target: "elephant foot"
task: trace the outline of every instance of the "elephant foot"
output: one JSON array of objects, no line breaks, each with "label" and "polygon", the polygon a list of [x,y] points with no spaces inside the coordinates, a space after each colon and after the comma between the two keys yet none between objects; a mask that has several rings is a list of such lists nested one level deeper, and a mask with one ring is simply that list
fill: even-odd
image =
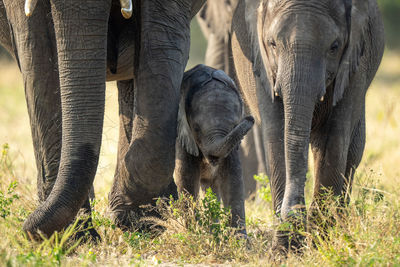
[{"label": "elephant foot", "polygon": [[301,251],[302,245],[304,241],[304,235],[301,234],[297,232],[289,231],[284,231],[278,230],[275,234],[273,240],[272,246],[272,250],[280,255],[286,255],[290,252],[293,252],[298,253]]},{"label": "elephant foot", "polygon": [[92,219],[90,217],[87,219],[79,219],[77,226],[79,230],[76,232],[73,238],[76,240],[80,240],[84,243],[88,243],[89,242],[95,244],[99,244],[97,243],[101,242],[101,237],[98,233],[94,228],[92,223]]},{"label": "elephant foot", "polygon": [[129,191],[125,189],[124,190],[118,189],[114,186],[109,196],[109,202],[110,218],[114,221],[115,225],[125,231],[130,231],[134,230],[147,231],[159,228],[150,220],[145,219],[148,218],[162,218],[155,207],[156,202],[159,198],[164,199],[168,199],[172,196],[174,200],[178,198],[177,188],[173,180],[165,189],[158,193],[147,192],[144,188],[136,187],[133,191],[131,187]]},{"label": "elephant foot", "polygon": [[[97,243],[101,241],[101,237],[100,236],[93,226],[92,219],[86,208],[82,208],[79,212],[77,216],[79,218],[77,222],[74,220],[69,223],[66,227],[52,228],[49,229],[44,227],[37,227],[36,225],[42,226],[44,224],[39,224],[37,221],[37,213],[40,214],[42,206],[40,206],[37,210],[28,217],[24,224],[23,229],[29,239],[33,241],[41,241],[44,239],[50,238],[52,234],[56,231],[62,231],[66,230],[68,232],[68,227],[75,227],[72,230],[74,233],[68,237],[77,240],[81,239],[84,243],[88,242],[92,242]],[[47,229],[48,231],[41,230],[43,229]],[[55,224],[51,226],[54,227]]]}]

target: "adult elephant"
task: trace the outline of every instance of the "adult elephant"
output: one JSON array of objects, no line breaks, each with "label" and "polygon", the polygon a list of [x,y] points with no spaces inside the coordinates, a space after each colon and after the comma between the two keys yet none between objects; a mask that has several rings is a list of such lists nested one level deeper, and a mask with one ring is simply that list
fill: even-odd
[{"label": "adult elephant", "polygon": [[[197,15],[197,20],[204,35],[208,42],[205,58],[205,64],[214,68],[223,70],[232,77],[234,76],[234,68],[232,59],[231,44],[231,28],[233,14],[238,4],[239,0],[213,0],[206,3]],[[253,197],[257,187],[257,183],[253,178],[255,174],[265,173],[265,153],[261,145],[262,139],[258,123],[253,128],[248,135],[245,136],[240,147],[240,156],[242,164],[243,175],[245,186],[245,194],[246,198]]]},{"label": "adult elephant", "polygon": [[[232,25],[232,48],[237,80],[253,114],[261,120],[263,141],[267,159],[267,173],[270,179],[274,210],[282,222],[291,222],[296,226],[304,225],[305,215],[304,189],[307,171],[309,143],[311,144],[314,160],[315,176],[314,203],[319,203],[326,190],[331,190],[335,196],[339,196],[344,204],[351,189],[354,172],[362,157],[365,141],[365,95],[380,63],[384,48],[384,37],[382,20],[375,0],[258,0],[240,0],[234,15]],[[288,248],[289,240],[287,233],[277,231],[274,246]]]},{"label": "adult elephant", "polygon": [[[69,224],[74,218],[81,207],[88,209],[88,195],[95,175],[99,157],[104,111],[105,79],[134,79],[134,82],[119,82],[120,102],[125,103],[120,107],[122,130],[118,165],[109,204],[119,225],[127,225],[127,213],[140,213],[139,206],[150,203],[158,196],[175,193],[176,189],[172,178],[175,156],[176,121],[180,85],[188,57],[190,37],[190,20],[202,6],[205,0],[135,0],[133,4],[129,1],[121,1],[124,16],[129,17],[132,12],[134,18],[123,20],[120,13],[121,7],[119,1],[103,0],[84,1],[60,0],[41,1],[3,0],[0,6],[1,41],[15,56],[23,76],[38,171],[38,186],[40,205],[25,221],[24,230],[35,239],[39,231],[47,236]],[[125,38],[133,40],[135,44],[130,75],[118,75],[118,67],[112,64],[107,73],[106,61],[113,62],[112,50],[107,51],[107,41],[112,43]],[[131,34],[131,38],[124,36],[124,32]]]}]

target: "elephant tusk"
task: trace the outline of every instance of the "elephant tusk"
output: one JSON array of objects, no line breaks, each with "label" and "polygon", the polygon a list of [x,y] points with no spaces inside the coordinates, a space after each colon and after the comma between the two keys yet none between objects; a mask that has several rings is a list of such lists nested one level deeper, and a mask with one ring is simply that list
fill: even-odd
[{"label": "elephant tusk", "polygon": [[324,101],[324,97],[323,95],[320,99],[320,102],[323,102]]},{"label": "elephant tusk", "polygon": [[127,19],[131,18],[133,10],[132,0],[120,0],[121,10],[122,16],[126,19]]},{"label": "elephant tusk", "polygon": [[275,96],[278,97],[279,97],[279,95],[277,91],[275,91]]},{"label": "elephant tusk", "polygon": [[26,0],[25,3],[25,8],[24,6],[26,16],[29,17],[32,15],[38,1],[39,0]]}]

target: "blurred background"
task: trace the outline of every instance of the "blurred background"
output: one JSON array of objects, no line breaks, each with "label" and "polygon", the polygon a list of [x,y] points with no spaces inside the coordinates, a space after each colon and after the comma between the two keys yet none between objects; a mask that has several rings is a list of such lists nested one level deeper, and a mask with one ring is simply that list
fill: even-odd
[{"label": "blurred background", "polygon": [[[400,0],[378,0],[384,18],[386,37],[386,52],[380,69],[367,95],[367,144],[362,163],[358,170],[364,175],[370,171],[377,172],[382,179],[376,187],[391,191],[399,191],[398,186],[392,186],[400,184],[400,137],[399,124],[400,104]],[[9,146],[17,176],[34,187],[36,183],[36,174],[28,116],[26,108],[23,86],[20,73],[13,58],[0,46],[0,146],[7,143]],[[95,183],[96,194],[101,198],[106,198],[112,182],[116,159],[118,134],[118,116],[117,93],[114,82],[107,84],[106,109],[101,157]],[[207,43],[202,34],[196,20],[192,20],[192,28],[191,49],[189,62],[187,68],[203,62],[206,47]]]}]

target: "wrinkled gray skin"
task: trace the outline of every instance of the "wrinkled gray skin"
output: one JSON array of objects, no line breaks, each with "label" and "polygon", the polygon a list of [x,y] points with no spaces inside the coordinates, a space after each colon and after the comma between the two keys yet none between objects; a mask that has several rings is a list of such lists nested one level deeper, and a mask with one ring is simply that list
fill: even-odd
[{"label": "wrinkled gray skin", "polygon": [[[232,24],[232,48],[236,72],[242,92],[254,115],[261,119],[264,143],[267,159],[267,173],[270,178],[274,209],[278,217],[285,222],[304,223],[305,217],[304,187],[306,179],[309,143],[311,146],[314,158],[315,174],[314,205],[324,198],[320,195],[330,188],[335,196],[341,196],[342,203],[345,204],[351,189],[354,172],[362,157],[365,141],[365,94],[379,66],[384,48],[384,36],[382,20],[375,0],[307,0],[241,0],[235,12]],[[275,246],[288,247],[288,236],[277,233]]]},{"label": "wrinkled gray skin", "polygon": [[238,150],[240,142],[254,124],[254,119],[250,116],[243,118],[244,108],[241,97],[233,81],[223,71],[214,69],[203,65],[199,65],[184,74],[181,91],[181,98],[179,106],[178,119],[177,159],[174,175],[179,192],[187,192],[197,198],[200,187],[204,190],[210,187],[217,196],[222,198],[224,206],[231,208],[232,218],[232,227],[239,227],[239,232],[246,234],[245,225],[244,190],[241,167]]},{"label": "wrinkled gray skin", "polygon": [[[117,223],[122,226],[128,225],[127,213],[141,214],[140,205],[150,203],[158,196],[176,194],[176,187],[173,180],[179,89],[188,57],[190,33],[190,20],[202,6],[205,0],[133,0],[134,11],[132,19],[126,20],[121,17],[119,1],[104,0],[90,1],[66,1],[62,0],[38,1],[31,17],[24,16],[24,0],[1,0],[0,5],[0,42],[15,56],[23,76],[38,173],[38,187],[40,206],[25,220],[24,229],[32,238],[37,238],[39,231],[47,236],[63,228],[71,222],[82,207],[88,209],[88,194],[93,182],[98,162],[103,124],[105,87],[105,80],[129,80],[118,82],[120,110],[120,132],[118,162],[113,187],[109,197],[111,210]],[[126,41],[132,43],[136,49],[122,50],[121,46]],[[127,57],[120,57],[124,52]]]},{"label": "wrinkled gray skin", "polygon": [[[234,71],[231,48],[231,25],[233,14],[239,1],[237,0],[213,0],[206,3],[197,15],[197,19],[204,35],[208,42],[205,58],[205,64],[214,68],[224,70],[229,76],[234,77]],[[261,144],[262,140],[261,131],[257,123],[241,143],[239,155],[242,163],[243,176],[245,185],[245,194],[246,198],[255,196],[257,184],[253,177],[257,174],[266,172],[265,167],[265,152]],[[246,113],[249,113],[247,106],[246,107]]]}]

